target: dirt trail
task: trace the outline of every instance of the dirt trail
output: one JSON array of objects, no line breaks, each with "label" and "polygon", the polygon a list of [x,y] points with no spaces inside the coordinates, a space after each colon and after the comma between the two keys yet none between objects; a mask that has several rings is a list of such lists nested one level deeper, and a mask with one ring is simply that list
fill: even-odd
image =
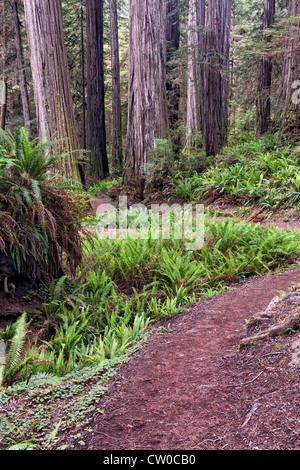
[{"label": "dirt trail", "polygon": [[246,319],[264,310],[279,291],[288,291],[294,282],[300,283],[300,267],[291,271],[252,280],[214,298],[199,303],[186,315],[179,315],[171,320],[169,330],[153,334],[145,347],[134,355],[128,363],[121,365],[110,387],[110,393],[98,404],[103,415],[97,414],[89,427],[94,429],[92,433],[84,433],[85,449],[110,450],[181,450],[224,449],[228,450],[249,449],[300,449],[299,432],[300,428],[299,411],[299,368],[290,364],[291,342],[300,337],[297,333],[290,337],[278,338],[256,345],[240,353],[238,346]]}]

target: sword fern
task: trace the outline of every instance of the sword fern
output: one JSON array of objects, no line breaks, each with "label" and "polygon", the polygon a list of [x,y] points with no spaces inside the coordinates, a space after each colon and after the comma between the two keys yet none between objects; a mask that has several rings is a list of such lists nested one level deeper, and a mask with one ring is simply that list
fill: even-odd
[{"label": "sword fern", "polygon": [[23,315],[15,322],[14,327],[14,334],[10,342],[10,345],[7,353],[6,358],[5,364],[1,366],[0,375],[0,386],[2,386],[8,382],[11,382],[15,376],[19,374],[21,370],[31,358],[29,357],[21,361],[21,356],[25,342],[26,338],[27,322],[27,314],[23,312]]}]

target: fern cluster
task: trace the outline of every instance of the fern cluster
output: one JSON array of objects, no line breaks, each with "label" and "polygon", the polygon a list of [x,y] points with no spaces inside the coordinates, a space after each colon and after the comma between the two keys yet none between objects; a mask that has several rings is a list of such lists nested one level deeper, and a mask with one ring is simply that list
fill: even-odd
[{"label": "fern cluster", "polygon": [[[20,370],[24,367],[25,363],[24,361],[20,360],[24,344],[26,339],[27,321],[27,316],[25,312],[16,322],[14,326],[14,334],[10,342],[10,344],[6,358],[5,364],[0,366],[0,387],[5,383],[17,376]],[[25,361],[29,361],[28,357]]]},{"label": "fern cluster", "polygon": [[40,281],[47,281],[58,277],[64,269],[63,259],[70,272],[74,273],[76,268],[80,263],[82,254],[81,241],[82,220],[86,217],[88,210],[82,194],[79,190],[75,192],[68,189],[64,180],[55,173],[55,169],[60,157],[51,155],[51,148],[54,143],[37,142],[36,140],[30,141],[26,128],[17,129],[15,135],[0,130],[0,255],[4,256],[13,261],[15,270],[19,274],[23,274],[33,282]]},{"label": "fern cluster", "polygon": [[202,173],[195,171],[189,174],[178,171],[172,181],[171,193],[173,197],[188,202],[203,201],[208,205],[222,197],[236,204],[252,206],[258,205],[269,210],[281,208],[291,208],[300,204],[300,192],[299,147],[292,148],[288,143],[279,147],[277,133],[272,137],[265,137],[258,140],[251,140],[223,148],[222,153],[217,158],[215,164],[210,166]]}]

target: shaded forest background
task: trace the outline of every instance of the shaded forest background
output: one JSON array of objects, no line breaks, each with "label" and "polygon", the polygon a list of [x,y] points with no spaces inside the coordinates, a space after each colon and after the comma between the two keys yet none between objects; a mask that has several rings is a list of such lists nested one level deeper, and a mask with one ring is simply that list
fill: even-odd
[{"label": "shaded forest background", "polygon": [[[286,104],[281,96],[291,91],[291,79],[285,83],[283,74],[288,75],[285,69],[292,25],[288,18],[299,13],[299,2],[292,0],[264,1],[234,1],[228,15],[232,15],[231,23],[225,24],[223,42],[231,46],[227,53],[216,51],[218,65],[214,64],[214,46],[208,47],[210,39],[209,11],[218,7],[218,2],[207,2],[167,0],[165,9],[160,9],[165,14],[165,62],[160,66],[166,68],[166,74],[162,71],[162,82],[158,86],[166,88],[166,102],[168,106],[168,130],[155,136],[161,145],[171,144],[174,159],[181,159],[183,153],[199,152],[199,158],[217,154],[225,143],[245,138],[251,134],[257,137],[268,132],[274,133],[283,128],[284,116],[278,109]],[[139,40],[129,29],[130,10],[136,2],[117,1],[118,50],[114,52],[112,29],[117,26],[113,22],[112,2],[105,1],[89,2],[62,1],[63,33],[67,56],[70,85],[80,149],[92,151],[99,146],[98,164],[93,164],[91,154],[81,155],[90,185],[121,168],[133,130],[128,125],[128,105],[128,91],[132,74],[128,76],[130,43]],[[34,65],[31,61],[23,6],[23,2],[2,0],[1,49],[1,76],[7,84],[7,107],[2,106],[2,128],[13,131],[15,127],[22,126],[29,118],[32,138],[38,136],[37,118],[32,77]],[[97,18],[99,41],[98,60],[102,62],[101,49],[103,45],[104,110],[92,108],[89,88],[95,79],[91,53],[95,31],[88,21],[88,17]],[[113,103],[117,103],[115,72],[112,68],[113,55],[119,57],[119,87],[120,105],[115,120]],[[293,31],[296,48],[288,53],[294,56],[299,68],[299,30],[296,26]],[[223,104],[216,98],[224,93],[218,87],[225,84],[228,89],[224,96]],[[223,112],[230,120],[221,125],[216,120]],[[146,53],[144,66],[157,53],[153,50]],[[154,25],[159,23],[160,11],[153,9]],[[28,98],[27,111],[22,94],[26,83]],[[223,23],[226,12],[220,12],[219,25]],[[205,85],[205,68],[211,70]],[[224,134],[220,137],[216,135],[218,126]],[[212,117],[212,102],[217,106]],[[200,122],[195,122],[198,118],[192,113],[198,113]],[[136,175],[133,184],[138,185]],[[159,64],[153,72],[158,73]],[[285,117],[290,113],[285,108]],[[127,164],[127,175],[131,172]],[[97,12],[90,10],[97,7]],[[211,83],[211,90],[206,87]]]}]

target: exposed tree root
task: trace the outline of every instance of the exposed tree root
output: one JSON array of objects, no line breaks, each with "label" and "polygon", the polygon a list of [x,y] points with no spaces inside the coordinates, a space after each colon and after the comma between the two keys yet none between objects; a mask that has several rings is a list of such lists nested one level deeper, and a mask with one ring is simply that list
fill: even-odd
[{"label": "exposed tree root", "polygon": [[255,335],[248,337],[244,338],[240,343],[240,349],[243,349],[252,344],[258,341],[273,337],[282,335],[287,334],[289,330],[299,328],[300,324],[300,312],[298,311],[286,317],[283,321],[271,326],[271,327]]}]

